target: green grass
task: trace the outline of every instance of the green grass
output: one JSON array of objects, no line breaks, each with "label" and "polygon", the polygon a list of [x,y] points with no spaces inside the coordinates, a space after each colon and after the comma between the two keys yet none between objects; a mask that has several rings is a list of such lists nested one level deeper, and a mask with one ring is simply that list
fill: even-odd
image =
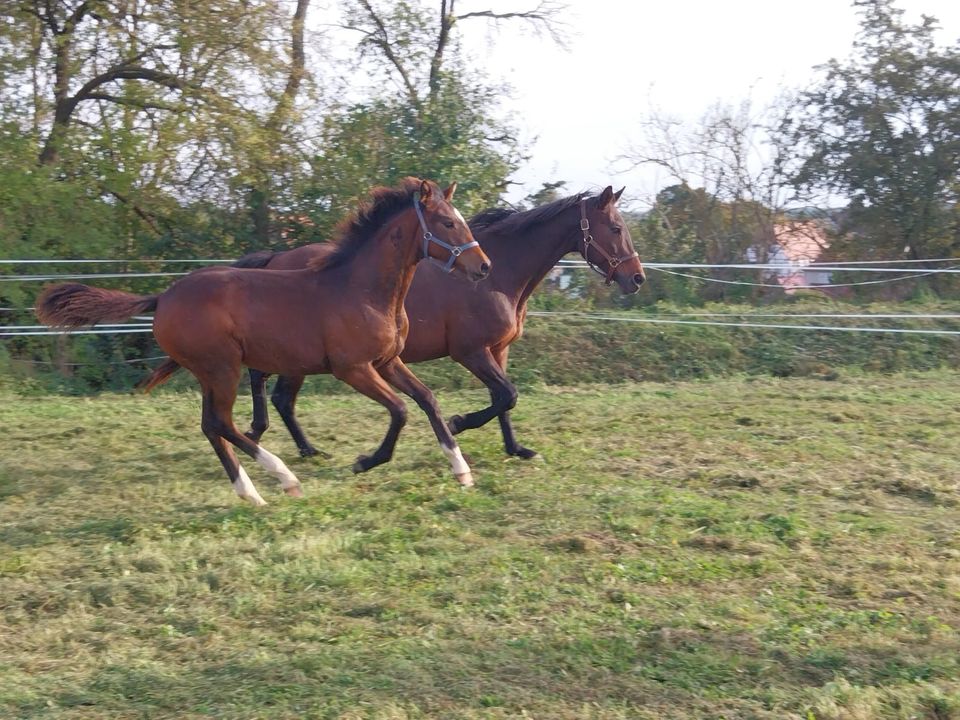
[{"label": "green grass", "polygon": [[[303,396],[299,408],[308,433],[333,460],[296,460],[293,444],[278,427],[266,434],[265,446],[288,460],[305,485],[306,500],[290,500],[251,460],[244,463],[270,506],[256,510],[236,499],[200,429],[197,393],[85,398],[0,396],[0,718],[106,718],[575,719],[692,718],[843,720],[960,718],[960,463],[960,375],[935,373],[822,380],[793,378],[549,388],[523,393],[515,417],[520,440],[543,453],[543,461],[505,459],[495,424],[460,437],[478,480],[475,490],[459,489],[416,406],[391,464],[357,477],[347,470],[355,455],[373,449],[386,427],[385,411],[357,395]],[[479,407],[486,393],[466,389],[438,395],[447,415]]]}]

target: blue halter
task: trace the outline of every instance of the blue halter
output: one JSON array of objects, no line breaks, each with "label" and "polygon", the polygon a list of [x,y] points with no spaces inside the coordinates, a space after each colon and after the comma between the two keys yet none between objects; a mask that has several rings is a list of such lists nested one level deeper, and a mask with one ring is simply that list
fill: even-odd
[{"label": "blue halter", "polygon": [[[480,246],[476,240],[458,246],[450,244],[434,236],[427,226],[420,205],[420,195],[418,191],[414,195],[414,206],[423,234],[423,254],[428,261],[442,269],[447,273],[451,272],[458,257],[467,249]],[[451,253],[446,263],[431,257],[428,252],[430,243],[437,244]]]}]

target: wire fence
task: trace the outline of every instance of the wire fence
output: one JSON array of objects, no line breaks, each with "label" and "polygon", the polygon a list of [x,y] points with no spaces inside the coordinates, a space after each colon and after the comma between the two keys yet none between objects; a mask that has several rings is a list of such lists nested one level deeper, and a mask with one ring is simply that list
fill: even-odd
[{"label": "wire fence", "polygon": [[[960,313],[838,313],[672,312],[620,314],[570,311],[533,311],[528,312],[527,317],[538,319],[579,319],[602,323],[644,323],[652,325],[702,326],[828,332],[846,332],[952,336],[960,334],[960,330],[945,328],[885,327],[860,323],[881,320],[908,320],[934,322],[960,321]],[[820,272],[867,273],[897,273],[896,277],[847,283],[830,283],[810,285],[792,285],[791,289],[847,287],[895,282],[933,275],[960,273],[959,258],[813,262],[800,265],[739,263],[723,264],[649,262],[644,267],[663,273],[705,282],[778,288],[785,289],[781,284],[734,280],[682,272],[681,269],[706,271],[715,270],[791,273],[813,270]],[[39,325],[15,324],[0,325],[0,339],[45,336],[83,335],[123,335],[152,333],[150,316],[137,316],[134,322],[105,324],[89,328],[66,330]],[[133,265],[165,266],[172,265],[213,265],[235,262],[226,259],[0,259],[0,266],[64,265],[68,266]],[[45,282],[49,281],[176,277],[188,274],[184,271],[154,272],[102,272],[15,274],[0,275],[0,282]],[[99,363],[109,365],[144,363],[162,359],[163,355]],[[561,268],[579,270],[589,268],[583,260],[563,259],[558,264]],[[31,313],[34,308],[0,307],[0,313]],[[818,324],[792,324],[791,320],[814,320],[831,322]],[[47,361],[24,361],[32,364],[53,365]],[[95,363],[66,363],[73,368]],[[837,322],[858,321],[853,325],[839,325]],[[950,263],[946,268],[929,266]]]},{"label": "wire fence", "polygon": [[[933,335],[960,335],[960,330],[892,327],[766,323],[751,322],[752,318],[777,319],[884,320],[904,320],[951,321],[960,322],[960,314],[900,313],[881,314],[859,313],[701,313],[613,314],[596,313],[581,311],[544,311],[532,310],[527,313],[528,318],[553,318],[584,319],[603,322],[619,322],[676,325],[690,325],[848,332],[865,332]],[[64,330],[40,325],[14,325],[0,326],[0,338],[53,335],[133,334],[153,332],[151,323],[137,323],[107,324],[89,328]],[[677,319],[682,317],[705,318],[734,318],[730,320]]]},{"label": "wire fence", "polygon": [[[777,282],[762,282],[713,277],[679,270],[743,270],[764,272],[770,275],[789,275],[811,270],[819,272],[874,273],[897,274],[897,277],[839,283],[789,284],[789,290],[812,290],[884,285],[937,275],[960,274],[960,265],[945,267],[909,267],[911,265],[960,262],[960,258],[935,258],[926,260],[895,260],[845,261],[824,263],[814,262],[794,265],[770,263],[729,263],[725,264],[650,262],[644,263],[644,267],[665,274],[705,283],[777,289],[787,289],[787,285]],[[20,282],[81,281],[126,278],[168,278],[185,276],[187,271],[166,271],[162,272],[112,272],[0,274],[0,283]],[[234,262],[227,259],[195,259],[173,260],[148,259],[130,260],[106,259],[0,259],[0,266],[35,265],[42,264],[53,265],[110,264],[141,265],[193,264],[212,265]],[[583,260],[562,259],[557,266],[566,269],[586,269],[590,266]]]}]

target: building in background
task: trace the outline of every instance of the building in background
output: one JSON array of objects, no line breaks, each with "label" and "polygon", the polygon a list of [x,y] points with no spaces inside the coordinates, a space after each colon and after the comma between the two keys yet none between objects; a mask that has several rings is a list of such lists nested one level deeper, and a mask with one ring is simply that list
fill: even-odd
[{"label": "building in background", "polygon": [[773,227],[772,238],[767,245],[765,253],[759,252],[757,248],[748,248],[747,257],[748,261],[773,266],[769,271],[768,277],[781,285],[788,294],[792,293],[801,288],[830,285],[831,273],[809,265],[818,261],[830,245],[830,240],[821,221],[809,220],[796,220],[776,223]]}]

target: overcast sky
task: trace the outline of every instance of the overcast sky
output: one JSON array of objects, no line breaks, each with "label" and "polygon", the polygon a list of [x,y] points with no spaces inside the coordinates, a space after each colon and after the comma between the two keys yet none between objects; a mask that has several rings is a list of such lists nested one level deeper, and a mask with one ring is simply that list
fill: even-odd
[{"label": "overcast sky", "polygon": [[[627,195],[640,202],[669,182],[652,170],[616,172],[624,167],[614,161],[638,138],[638,126],[654,106],[666,114],[694,121],[718,101],[736,105],[749,96],[758,108],[778,94],[778,87],[803,87],[814,77],[813,65],[849,56],[859,20],[847,0],[724,0],[675,0],[671,2],[648,2],[641,0],[566,0],[569,43],[566,51],[545,38],[525,36],[510,28],[499,32],[490,48],[485,46],[482,27],[463,28],[470,49],[493,77],[512,84],[515,97],[504,102],[530,146],[532,157],[513,178],[523,184],[508,195],[513,201],[539,188],[544,181],[566,180],[569,193],[611,184],[627,185]],[[960,0],[897,0],[908,21],[918,21],[922,12],[940,19],[939,45],[960,39]],[[460,0],[458,12],[481,7],[511,10],[533,7],[537,0]]]}]

